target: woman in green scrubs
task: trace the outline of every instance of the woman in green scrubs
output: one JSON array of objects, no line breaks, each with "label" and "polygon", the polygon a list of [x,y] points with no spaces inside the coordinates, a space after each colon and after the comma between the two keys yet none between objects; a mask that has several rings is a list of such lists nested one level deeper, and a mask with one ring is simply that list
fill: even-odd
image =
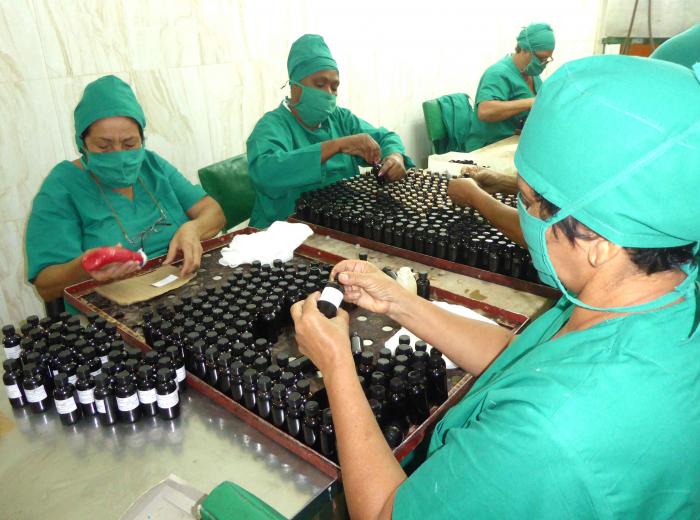
[{"label": "woman in green scrubs", "polygon": [[470,133],[466,143],[466,151],[478,149],[513,135],[520,129],[534,103],[536,94],[539,92],[542,82],[540,75],[551,60],[555,46],[554,30],[546,23],[533,23],[523,29],[518,36],[514,54],[507,55],[486,70],[480,79],[475,100],[475,109],[472,113]]},{"label": "woman in green scrubs", "polygon": [[679,64],[688,68],[692,68],[695,64],[700,63],[700,22],[685,31],[669,39],[654,50],[650,57]]},{"label": "woman in green scrubs", "polygon": [[250,221],[251,226],[263,228],[278,220],[284,220],[293,213],[296,200],[302,192],[316,189],[358,174],[360,165],[371,165],[381,161],[383,165],[380,174],[390,181],[398,180],[413,163],[405,153],[404,147],[398,135],[383,128],[376,128],[356,116],[347,109],[335,106],[339,83],[338,67],[322,37],[317,35],[307,34],[295,41],[290,50],[287,65],[292,96],[284,100],[278,108],[265,114],[258,122],[247,141],[247,153],[250,177],[256,190],[256,198]]},{"label": "woman in green scrubs", "polygon": [[142,249],[150,257],[167,253],[166,263],[172,262],[181,251],[183,258],[181,276],[198,269],[202,252],[200,240],[214,236],[225,224],[224,215],[218,203],[206,195],[202,188],[191,183],[173,166],[154,152],[145,149],[143,131],[146,125],[145,116],[130,86],[115,76],[105,76],[89,84],[74,112],[75,138],[81,157],[72,161],[62,161],[51,170],[34,199],[26,234],[26,251],[28,262],[28,278],[45,301],[51,301],[61,296],[64,287],[92,277],[99,281],[118,279],[138,269],[138,263],[111,264],[97,271],[85,272],[81,264],[82,255],[93,248],[118,244],[132,250]]},{"label": "woman in green scrubs", "polygon": [[369,263],[346,259],[334,268],[348,301],[374,312],[384,313],[436,347],[466,371],[479,377],[470,392],[446,414],[433,431],[423,463],[409,476],[395,460],[378,427],[357,378],[349,345],[347,313],[328,321],[316,308],[317,293],[292,308],[298,343],[323,374],[335,426],[341,470],[349,511],[353,518],[441,519],[454,518],[699,518],[700,512],[700,343],[696,259],[700,237],[700,207],[697,203],[700,165],[700,81],[690,70],[659,61],[625,56],[596,56],[564,64],[545,84],[525,126],[515,160],[520,174],[518,209],[523,233],[542,281],[561,289],[563,298],[516,337],[500,327],[455,316],[403,290]]}]

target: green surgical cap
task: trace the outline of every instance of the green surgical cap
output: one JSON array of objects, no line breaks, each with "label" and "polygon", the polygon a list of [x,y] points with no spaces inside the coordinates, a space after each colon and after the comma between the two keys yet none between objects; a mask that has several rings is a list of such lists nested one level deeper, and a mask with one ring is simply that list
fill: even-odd
[{"label": "green surgical cap", "polygon": [[562,214],[572,216],[606,239],[623,247],[642,248],[676,247],[700,241],[700,106],[700,82],[691,70],[666,62],[635,57],[606,55],[590,57],[570,62],[560,67],[543,85],[523,130],[515,157],[515,163],[522,178],[543,197],[561,208]]},{"label": "green surgical cap", "polygon": [[86,129],[97,120],[109,117],[122,116],[131,117],[144,129],[146,125],[144,113],[130,86],[115,76],[109,75],[102,77],[87,85],[80,101],[76,107],[74,113],[75,141],[80,151],[83,147],[81,136]]},{"label": "green surgical cap", "polygon": [[649,57],[679,64],[689,68],[693,68],[693,65],[700,62],[700,22],[694,26],[668,40],[661,45]]},{"label": "green surgical cap", "polygon": [[338,70],[337,64],[324,40],[320,35],[306,34],[295,41],[291,46],[287,62],[288,73],[290,81],[299,81],[308,76],[322,70]]},{"label": "green surgical cap", "polygon": [[550,25],[545,23],[533,23],[522,29],[517,38],[517,45],[523,50],[532,52],[541,51],[552,51],[555,47],[555,40],[554,33]]}]

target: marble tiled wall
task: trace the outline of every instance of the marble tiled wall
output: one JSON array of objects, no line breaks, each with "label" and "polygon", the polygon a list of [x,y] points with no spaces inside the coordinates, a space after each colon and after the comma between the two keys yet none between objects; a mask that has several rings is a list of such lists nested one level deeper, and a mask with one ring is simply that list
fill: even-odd
[{"label": "marble tiled wall", "polygon": [[342,70],[339,102],[370,122],[399,131],[416,162],[425,164],[429,147],[422,120],[421,101],[443,94],[460,91],[474,94],[482,69],[512,49],[519,28],[533,20],[547,20],[556,28],[558,43],[555,65],[594,52],[603,0],[458,2],[443,0],[412,2],[359,0],[347,4],[316,0],[288,2],[259,0],[0,0],[0,237],[0,322],[17,321],[28,314],[44,310],[33,288],[25,280],[24,232],[33,197],[45,176],[58,161],[77,157],[73,136],[72,112],[86,84],[104,74],[115,74],[132,84],[147,116],[147,146],[163,155],[193,181],[200,167],[245,151],[245,139],[262,113],[275,107],[285,95],[286,57],[290,43],[305,31],[324,34]]}]

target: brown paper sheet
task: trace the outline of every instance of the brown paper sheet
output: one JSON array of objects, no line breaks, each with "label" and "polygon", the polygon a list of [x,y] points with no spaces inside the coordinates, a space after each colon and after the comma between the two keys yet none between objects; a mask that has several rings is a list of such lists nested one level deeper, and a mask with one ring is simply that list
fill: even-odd
[{"label": "brown paper sheet", "polygon": [[[97,293],[110,300],[120,305],[128,305],[149,300],[156,297],[183,286],[196,276],[196,272],[184,277],[179,277],[180,268],[172,265],[166,265],[145,274],[99,286],[95,289]],[[179,276],[176,280],[162,287],[155,287],[150,284],[160,281],[169,275]]]}]

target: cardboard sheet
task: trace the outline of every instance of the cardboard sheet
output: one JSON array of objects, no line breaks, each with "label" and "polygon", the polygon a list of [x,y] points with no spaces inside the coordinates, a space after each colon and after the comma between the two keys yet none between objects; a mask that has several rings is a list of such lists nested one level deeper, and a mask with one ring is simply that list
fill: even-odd
[{"label": "cardboard sheet", "polygon": [[180,266],[166,265],[141,275],[97,287],[95,291],[104,297],[120,305],[128,305],[149,300],[184,285],[196,276],[195,272],[183,278],[179,276]]}]

